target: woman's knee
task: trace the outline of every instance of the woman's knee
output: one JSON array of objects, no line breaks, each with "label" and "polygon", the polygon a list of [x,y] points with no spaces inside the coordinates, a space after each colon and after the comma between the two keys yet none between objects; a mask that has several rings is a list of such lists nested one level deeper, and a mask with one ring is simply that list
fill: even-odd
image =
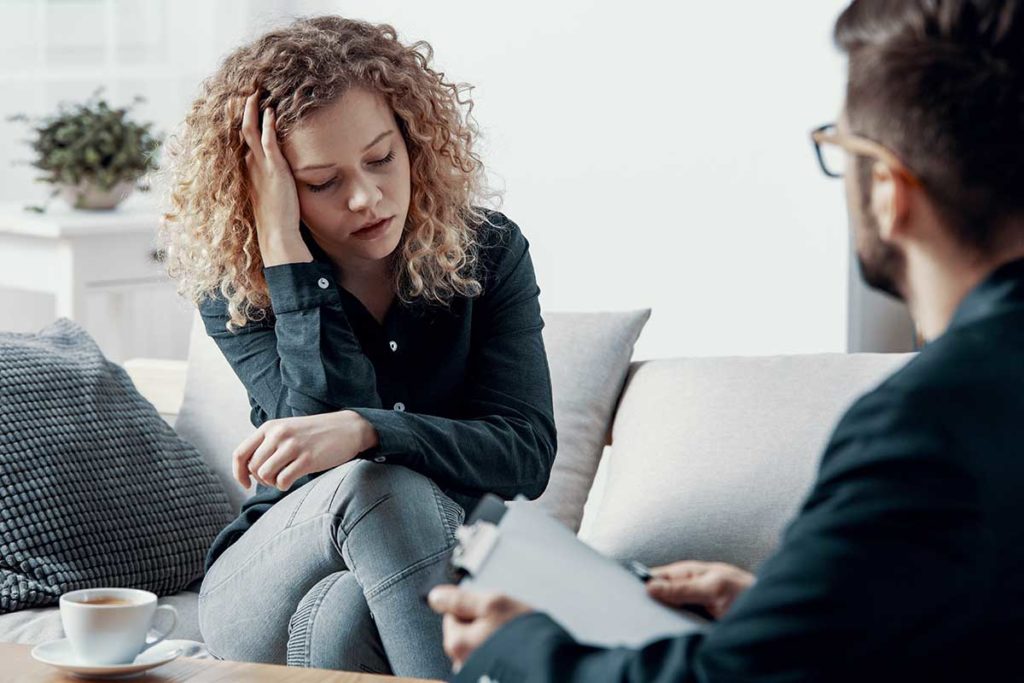
[{"label": "woman's knee", "polygon": [[[234,661],[270,664],[285,664],[285,648],[281,642],[281,634],[268,624],[266,619],[246,608],[240,614],[239,603],[250,602],[239,596],[233,597],[231,605],[222,604],[223,595],[217,595],[212,598],[201,594],[198,603],[198,620],[204,643],[211,655],[219,659]],[[240,623],[247,624],[244,628]]]},{"label": "woman's knee", "polygon": [[399,493],[424,496],[434,488],[433,482],[425,476],[408,468],[396,465],[382,464],[366,460],[354,462],[341,484],[349,488],[353,493],[371,501]]},{"label": "woman's knee", "polygon": [[290,621],[288,629],[287,662],[290,666],[297,666],[391,674],[377,628],[358,583],[352,573],[343,571],[327,576],[317,584],[303,597]]},{"label": "woman's knee", "polygon": [[376,526],[389,531],[389,537],[402,533],[404,527],[417,534],[441,534],[449,545],[454,542],[454,533],[464,516],[463,510],[439,489],[431,479],[406,467],[363,461],[351,470],[340,485],[334,505],[342,515],[342,528],[347,532],[370,516],[377,518]]}]

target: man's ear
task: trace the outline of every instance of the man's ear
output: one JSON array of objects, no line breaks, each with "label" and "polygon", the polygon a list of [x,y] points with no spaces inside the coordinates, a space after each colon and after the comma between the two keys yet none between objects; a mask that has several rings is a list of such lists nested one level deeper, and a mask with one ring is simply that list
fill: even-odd
[{"label": "man's ear", "polygon": [[870,208],[879,230],[879,237],[886,242],[900,241],[904,237],[908,222],[911,186],[904,175],[895,171],[889,165],[877,161],[872,168],[872,182]]}]

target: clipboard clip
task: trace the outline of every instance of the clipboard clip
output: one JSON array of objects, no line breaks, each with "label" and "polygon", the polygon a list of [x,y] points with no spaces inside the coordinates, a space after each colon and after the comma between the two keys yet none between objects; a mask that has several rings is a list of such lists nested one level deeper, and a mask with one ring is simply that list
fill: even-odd
[{"label": "clipboard clip", "polygon": [[485,494],[464,524],[455,531],[456,542],[450,558],[439,564],[426,584],[422,597],[425,601],[430,589],[439,584],[457,584],[466,577],[479,572],[499,540],[500,534],[498,526],[507,509],[503,500],[492,494]]},{"label": "clipboard clip", "polygon": [[457,541],[450,563],[453,569],[463,575],[474,575],[478,573],[498,542],[500,534],[498,528],[494,523],[483,520],[479,520],[470,525],[464,525],[458,528],[455,533]]}]

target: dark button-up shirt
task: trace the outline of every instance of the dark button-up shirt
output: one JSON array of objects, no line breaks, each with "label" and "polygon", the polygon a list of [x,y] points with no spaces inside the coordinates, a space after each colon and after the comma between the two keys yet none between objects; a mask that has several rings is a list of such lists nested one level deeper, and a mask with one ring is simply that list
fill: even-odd
[{"label": "dark button-up shirt", "polygon": [[[273,315],[233,331],[227,331],[227,305],[223,297],[207,298],[199,306],[206,328],[248,391],[254,427],[272,419],[353,409],[371,423],[378,433],[380,445],[360,455],[377,463],[405,466],[427,476],[464,508],[472,505],[483,494],[539,496],[547,484],[556,448],[549,370],[544,349],[537,286],[526,240],[517,226],[500,213],[491,212],[489,222],[478,226],[477,277],[484,289],[480,297],[455,297],[448,306],[396,300],[380,324],[357,298],[337,284],[334,267],[303,225],[302,234],[315,260],[264,268]],[[277,501],[318,475],[303,477],[287,492],[259,485],[255,494],[243,504],[240,516],[219,534],[208,554],[206,567]]]},{"label": "dark button-up shirt", "polygon": [[1020,653],[1024,643],[1024,283],[1023,259],[1000,268],[962,300],[947,332],[925,348],[910,364],[856,403],[840,422],[823,457],[816,484],[799,515],[788,528],[779,551],[762,566],[757,581],[707,633],[655,641],[641,649],[599,649],[578,644],[548,616],[534,613],[511,622],[472,655],[455,680],[474,683],[485,678],[503,683],[798,682],[1021,681]]}]

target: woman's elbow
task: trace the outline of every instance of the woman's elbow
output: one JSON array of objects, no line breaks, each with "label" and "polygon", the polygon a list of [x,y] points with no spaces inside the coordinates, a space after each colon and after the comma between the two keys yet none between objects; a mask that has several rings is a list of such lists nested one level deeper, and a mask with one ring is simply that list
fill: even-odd
[{"label": "woman's elbow", "polygon": [[536,425],[531,428],[533,439],[532,457],[535,475],[521,493],[531,500],[539,498],[546,489],[549,482],[557,450],[557,434],[553,422],[548,425]]}]

